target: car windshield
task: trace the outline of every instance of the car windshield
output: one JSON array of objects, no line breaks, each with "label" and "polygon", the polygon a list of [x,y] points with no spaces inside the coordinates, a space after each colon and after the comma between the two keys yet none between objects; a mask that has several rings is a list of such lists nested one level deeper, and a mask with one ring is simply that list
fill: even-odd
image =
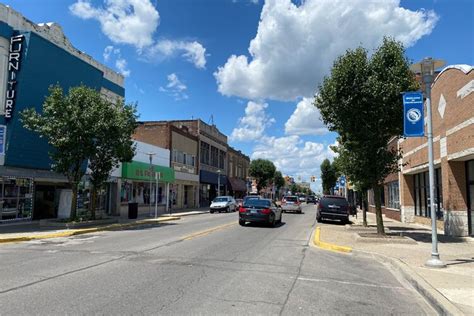
[{"label": "car windshield", "polygon": [[271,205],[271,201],[267,200],[259,199],[247,199],[244,203],[243,207],[270,207]]},{"label": "car windshield", "polygon": [[327,205],[347,206],[348,206],[348,203],[346,199],[342,198],[336,198],[326,197],[322,199],[321,199],[320,203],[325,207],[329,206]]},{"label": "car windshield", "polygon": [[293,196],[289,196],[285,197],[285,200],[291,202],[295,202],[297,201],[297,197]]},{"label": "car windshield", "polygon": [[229,201],[229,198],[225,197],[220,197],[216,198],[212,201],[215,202],[225,202]]}]

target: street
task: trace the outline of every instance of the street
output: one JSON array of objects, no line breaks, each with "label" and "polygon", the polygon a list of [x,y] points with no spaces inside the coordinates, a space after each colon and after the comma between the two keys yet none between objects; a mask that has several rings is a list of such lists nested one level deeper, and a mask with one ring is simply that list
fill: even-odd
[{"label": "street", "polygon": [[253,225],[240,227],[237,222],[237,213],[207,214],[184,217],[178,221],[126,230],[103,232],[72,237],[33,241],[0,246],[0,315],[38,314],[42,315],[65,314],[94,314],[239,315],[243,314],[294,315],[324,314],[383,315],[391,314],[418,315],[434,313],[417,292],[398,279],[383,265],[372,259],[353,254],[343,254],[321,250],[308,245],[315,224],[315,206],[305,205],[303,214],[283,214],[283,223],[275,228]]}]

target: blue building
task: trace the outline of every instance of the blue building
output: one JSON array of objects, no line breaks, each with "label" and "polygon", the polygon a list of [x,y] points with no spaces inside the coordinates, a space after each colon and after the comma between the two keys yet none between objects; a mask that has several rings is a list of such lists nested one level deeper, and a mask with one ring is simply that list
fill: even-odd
[{"label": "blue building", "polygon": [[32,107],[40,112],[50,85],[58,83],[66,91],[71,87],[83,84],[96,89],[109,98],[124,97],[124,77],[99,63],[86,54],[73,47],[62,31],[61,27],[55,23],[36,24],[28,20],[8,6],[0,4],[0,221],[51,218],[56,217],[61,191],[67,188],[67,182],[64,176],[55,173],[51,170],[52,162],[48,157],[49,146],[46,140],[23,128],[20,118],[20,111]]}]

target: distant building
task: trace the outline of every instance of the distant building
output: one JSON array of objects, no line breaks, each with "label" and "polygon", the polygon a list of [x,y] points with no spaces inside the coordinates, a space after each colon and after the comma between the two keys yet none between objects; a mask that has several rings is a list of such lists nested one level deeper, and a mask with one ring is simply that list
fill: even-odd
[{"label": "distant building", "polygon": [[227,155],[228,161],[228,165],[227,172],[228,170],[229,193],[235,197],[242,197],[246,195],[249,186],[247,182],[248,180],[248,173],[250,162],[250,158],[241,152],[229,146],[228,147]]},{"label": "distant building", "polygon": [[198,168],[199,146],[199,142],[198,137],[189,132],[186,126],[177,127],[172,122],[162,121],[156,122],[140,122],[132,138],[168,149],[171,153],[170,160],[171,167],[174,171],[175,175],[175,182],[170,186],[171,203],[173,208],[183,209],[188,208],[195,208],[199,206],[199,172]]}]

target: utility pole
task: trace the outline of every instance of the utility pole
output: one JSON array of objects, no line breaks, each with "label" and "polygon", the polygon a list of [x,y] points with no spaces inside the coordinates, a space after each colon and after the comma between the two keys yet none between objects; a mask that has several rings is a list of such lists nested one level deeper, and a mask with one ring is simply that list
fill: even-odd
[{"label": "utility pole", "polygon": [[149,216],[151,216],[152,212],[151,210],[152,208],[151,200],[152,184],[153,177],[154,171],[153,169],[152,158],[157,153],[149,152],[147,153],[146,153],[149,157],[149,166],[150,170],[149,183]]},{"label": "utility pole", "polygon": [[441,60],[434,60],[431,58],[424,58],[421,62],[412,65],[410,70],[421,73],[423,82],[425,86],[426,107],[427,113],[427,133],[428,149],[429,171],[429,202],[431,214],[432,228],[432,249],[431,258],[424,264],[428,267],[435,268],[443,268],[447,266],[440,260],[440,256],[438,250],[437,225],[436,224],[437,218],[434,200],[435,195],[434,166],[433,141],[432,115],[431,106],[431,87],[434,77],[434,70],[443,66],[445,62]]}]

